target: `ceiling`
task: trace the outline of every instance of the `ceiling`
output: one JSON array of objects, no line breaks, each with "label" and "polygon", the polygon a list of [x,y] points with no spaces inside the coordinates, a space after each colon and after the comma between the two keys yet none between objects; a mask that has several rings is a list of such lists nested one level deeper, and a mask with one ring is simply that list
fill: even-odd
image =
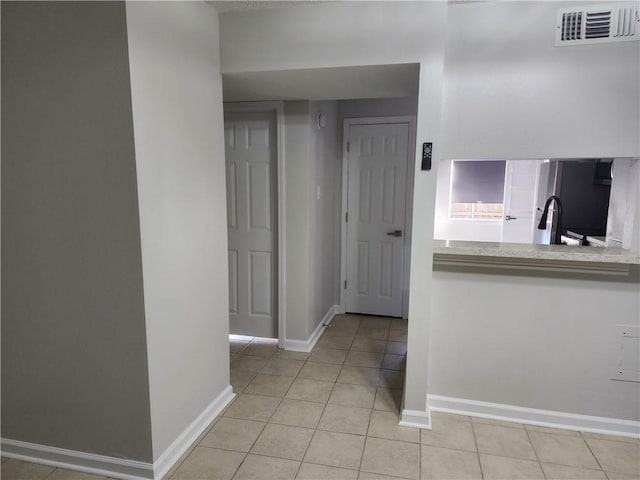
[{"label": "ceiling", "polygon": [[287,6],[302,5],[310,3],[318,3],[322,0],[297,0],[277,1],[231,0],[226,1],[213,1],[207,2],[211,5],[220,13],[235,11],[243,11],[260,9],[279,8]]},{"label": "ceiling", "polygon": [[224,101],[296,100],[328,100],[374,98],[385,98],[417,96],[419,84],[419,64],[396,64],[394,65],[381,65],[323,68],[223,74],[223,87]]},{"label": "ceiling", "polygon": [[[220,1],[208,1],[219,13],[234,11],[242,11],[272,8],[277,8],[314,3],[328,3],[324,0],[290,0],[278,1],[232,0],[224,0]],[[479,3],[488,1],[490,0],[445,0],[452,4]],[[345,2],[350,0],[341,0]]]}]

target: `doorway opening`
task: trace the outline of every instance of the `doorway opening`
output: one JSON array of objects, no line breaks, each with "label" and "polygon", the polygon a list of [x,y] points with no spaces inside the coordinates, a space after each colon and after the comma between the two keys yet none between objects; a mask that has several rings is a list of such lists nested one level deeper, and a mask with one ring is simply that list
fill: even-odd
[{"label": "doorway opening", "polygon": [[245,104],[225,104],[225,152],[227,195],[227,224],[228,246],[230,334],[253,338],[280,339],[281,324],[283,320],[282,295],[285,291],[281,267],[285,258],[282,239],[284,216],[281,211],[280,187],[284,166],[282,159],[282,123],[283,108],[281,102],[257,102]]},{"label": "doorway opening", "polygon": [[[343,174],[348,165],[343,160],[344,119],[352,121],[353,127],[391,129],[399,130],[388,138],[382,149],[403,157],[402,165],[383,165],[373,181],[384,178],[386,188],[376,187],[375,200],[384,199],[384,225],[393,235],[385,235],[371,250],[373,264],[369,270],[376,278],[371,280],[378,292],[379,305],[367,310],[349,310],[383,316],[407,317],[411,221],[411,206],[415,151],[415,118],[418,104],[419,64],[402,64],[223,74],[223,92],[228,112],[231,105],[245,112],[279,104],[278,128],[279,140],[277,171],[277,276],[277,334],[281,348],[309,352],[335,316],[346,311],[343,288],[349,256],[342,252],[346,230],[342,209],[346,208],[347,198],[343,198]],[[233,318],[236,301],[234,283],[240,281],[232,272],[242,270],[235,263],[235,253],[230,251],[230,302]],[[265,336],[264,332],[231,329],[231,334]],[[391,299],[395,308],[382,307],[386,296]]]},{"label": "doorway opening", "polygon": [[340,301],[342,310],[351,313],[407,318],[408,311],[409,277],[413,183],[412,160],[415,156],[415,116],[398,116],[391,117],[348,118],[344,120],[343,146],[342,212],[341,279],[344,287],[341,291]]}]

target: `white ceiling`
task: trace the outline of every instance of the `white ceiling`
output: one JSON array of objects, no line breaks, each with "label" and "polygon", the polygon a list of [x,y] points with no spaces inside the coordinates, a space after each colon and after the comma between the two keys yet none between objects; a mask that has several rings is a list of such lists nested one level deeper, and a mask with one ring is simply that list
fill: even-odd
[{"label": "white ceiling", "polygon": [[[266,0],[262,1],[258,0],[223,0],[219,1],[208,1],[219,13],[234,11],[243,11],[259,9],[274,8],[278,8],[297,5],[302,5],[310,3],[325,3],[327,0],[292,0],[270,1]],[[489,1],[491,0],[445,0],[450,4],[480,3]],[[348,0],[333,0],[336,1],[350,1]],[[363,0],[354,0],[358,2]]]},{"label": "white ceiling", "polygon": [[373,98],[385,98],[417,96],[419,81],[419,64],[397,64],[395,65],[380,65],[308,69],[223,74],[223,85],[224,101],[294,100],[327,100]]}]

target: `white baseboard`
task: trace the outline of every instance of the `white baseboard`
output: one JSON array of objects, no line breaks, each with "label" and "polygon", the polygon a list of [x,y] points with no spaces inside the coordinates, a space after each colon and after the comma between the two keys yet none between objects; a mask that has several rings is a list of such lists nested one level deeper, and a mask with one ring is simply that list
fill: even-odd
[{"label": "white baseboard", "polygon": [[284,349],[286,350],[302,352],[310,352],[313,348],[326,328],[326,326],[330,324],[339,309],[339,306],[333,305],[328,310],[307,341],[300,340],[284,339]]},{"label": "white baseboard", "polygon": [[505,421],[547,427],[636,438],[640,438],[640,422],[634,421],[561,412],[537,409],[449,397],[434,395],[428,395],[428,403],[430,411],[436,411]]},{"label": "white baseboard", "polygon": [[125,480],[148,480],[153,478],[153,465],[149,463],[123,459],[30,443],[9,439],[1,438],[1,453],[3,457],[84,472],[97,475]]},{"label": "white baseboard", "polygon": [[431,429],[431,418],[430,411],[422,412],[424,411],[409,410],[403,408],[400,417],[399,426],[413,427],[427,429]]},{"label": "white baseboard", "polygon": [[232,387],[228,386],[210,404],[183,432],[165,451],[154,464],[70,450],[25,442],[4,438],[0,439],[1,455],[4,457],[94,474],[101,476],[127,480],[138,480],[161,479],[173,465],[195,441],[213,420],[234,397]]},{"label": "white baseboard", "polygon": [[158,458],[153,465],[154,479],[161,479],[180,458],[204,431],[207,427],[235,397],[231,386],[229,384],[205,409],[176,439]]}]

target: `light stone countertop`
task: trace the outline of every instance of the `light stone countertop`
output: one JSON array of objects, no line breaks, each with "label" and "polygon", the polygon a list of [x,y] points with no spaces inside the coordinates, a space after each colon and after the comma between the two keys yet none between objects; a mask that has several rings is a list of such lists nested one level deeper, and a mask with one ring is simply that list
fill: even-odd
[{"label": "light stone countertop", "polygon": [[560,263],[571,262],[582,262],[604,264],[613,264],[636,265],[640,264],[640,253],[626,250],[621,248],[609,247],[602,248],[587,246],[546,245],[505,243],[440,240],[434,240],[434,247],[433,251],[435,259],[454,256],[475,257],[492,257],[504,260],[511,259],[520,259],[534,261],[556,261]]}]

